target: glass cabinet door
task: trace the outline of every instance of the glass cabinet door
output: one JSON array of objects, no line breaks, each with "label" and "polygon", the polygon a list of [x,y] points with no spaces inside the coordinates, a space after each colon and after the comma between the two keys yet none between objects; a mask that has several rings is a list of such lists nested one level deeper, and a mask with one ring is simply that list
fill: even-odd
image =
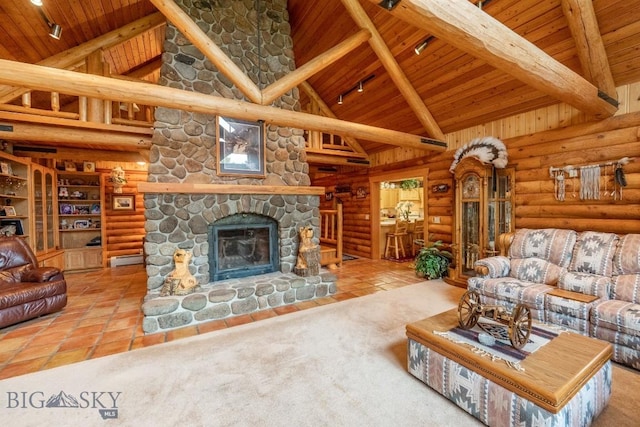
[{"label": "glass cabinet door", "polygon": [[57,230],[55,225],[57,218],[55,192],[56,192],[55,173],[52,169],[39,165],[32,165],[32,172],[34,199],[34,217],[35,225],[33,242],[36,255],[41,255],[58,248],[58,243]]},{"label": "glass cabinet door", "polygon": [[512,202],[511,200],[512,170],[497,170],[495,175],[489,176],[488,181],[487,229],[487,234],[485,244],[486,250],[485,256],[491,256],[497,254],[496,241],[499,235],[508,232],[512,230]]},{"label": "glass cabinet door", "polygon": [[46,250],[56,248],[57,244],[56,240],[54,211],[55,212],[53,195],[55,190],[53,172],[47,170],[45,173],[44,189],[44,193],[43,195],[45,203],[43,209],[45,210],[46,226]]},{"label": "glass cabinet door", "polygon": [[471,174],[462,179],[461,224],[461,232],[459,248],[460,256],[458,261],[462,269],[461,273],[466,276],[473,275],[474,262],[479,258],[480,242],[480,197],[481,181],[479,176]]},{"label": "glass cabinet door", "polygon": [[42,192],[43,184],[43,175],[41,170],[34,168],[33,175],[34,195],[35,237],[35,252],[43,252],[45,247],[44,232],[45,228],[44,217],[44,197]]}]

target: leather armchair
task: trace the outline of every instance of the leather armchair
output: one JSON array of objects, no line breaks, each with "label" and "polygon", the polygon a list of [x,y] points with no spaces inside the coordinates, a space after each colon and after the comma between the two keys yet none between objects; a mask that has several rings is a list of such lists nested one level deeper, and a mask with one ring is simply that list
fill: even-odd
[{"label": "leather armchair", "polygon": [[25,241],[21,237],[13,236],[9,237],[0,237],[0,328],[7,326],[60,310],[67,305],[67,293],[66,282],[63,274],[59,269],[51,267],[38,267],[37,259]]}]

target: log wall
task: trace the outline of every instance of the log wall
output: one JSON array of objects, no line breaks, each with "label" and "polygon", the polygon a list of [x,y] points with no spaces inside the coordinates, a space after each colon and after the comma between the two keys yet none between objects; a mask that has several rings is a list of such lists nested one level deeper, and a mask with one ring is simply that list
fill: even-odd
[{"label": "log wall", "polygon": [[147,182],[147,176],[146,167],[140,167],[135,164],[104,162],[98,162],[96,167],[108,177],[112,168],[119,164],[125,170],[127,182],[123,188],[122,194],[133,194],[135,198],[135,210],[123,212],[112,210],[113,185],[105,179],[106,186],[105,191],[105,208],[106,218],[103,230],[103,249],[106,253],[106,257],[109,262],[112,256],[133,255],[142,254],[145,232],[144,199],[142,194],[137,192],[137,183],[142,182]]},{"label": "log wall", "polygon": [[[511,138],[503,139],[508,148],[509,166],[515,168],[515,228],[544,228],[551,227],[624,233],[640,233],[640,112],[617,116],[601,122],[587,123]],[[426,218],[427,232],[431,240],[442,240],[446,243],[452,243],[454,204],[453,178],[448,170],[453,160],[454,149],[431,157],[423,156],[394,163],[386,162],[370,169],[369,174],[403,169],[424,164],[429,168],[428,181],[425,185],[425,193],[428,198]],[[576,198],[568,181],[565,201],[556,200],[554,193],[554,182],[549,173],[549,167],[579,166],[600,163],[615,162],[624,157],[635,158],[624,167],[627,184],[622,191],[622,199],[602,196],[600,200],[580,200],[578,187]],[[371,223],[365,219],[370,212],[369,199],[358,199],[354,196],[341,197],[345,205],[345,253],[353,253],[362,256],[370,256],[371,248],[367,231]],[[313,180],[313,185],[324,185],[331,189],[330,184],[351,185],[354,195],[358,186],[367,186],[363,175],[356,171],[342,173]],[[446,193],[433,193],[432,186],[437,184],[447,184],[451,187]],[[612,168],[606,171],[607,190],[613,189]],[[603,169],[600,189],[604,191],[605,173]],[[579,181],[576,177],[576,187]]]}]

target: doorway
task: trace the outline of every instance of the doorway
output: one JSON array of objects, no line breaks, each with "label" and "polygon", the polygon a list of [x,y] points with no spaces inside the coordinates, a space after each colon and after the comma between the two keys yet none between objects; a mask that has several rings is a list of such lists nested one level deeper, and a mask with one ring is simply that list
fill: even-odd
[{"label": "doorway", "polygon": [[[369,176],[369,184],[371,196],[371,258],[375,260],[381,259],[384,255],[384,240],[386,236],[386,229],[391,224],[395,223],[395,215],[402,214],[398,209],[405,210],[411,204],[408,215],[409,219],[426,218],[428,213],[428,199],[426,189],[428,185],[428,167],[416,167],[414,168],[407,168],[400,171],[386,172]],[[394,190],[397,183],[413,179],[418,180],[422,185],[422,195],[421,200],[401,200],[402,196],[406,199],[413,198],[408,192],[400,193],[401,188],[397,190],[397,195],[386,197],[384,203],[382,199],[383,195],[391,194],[391,184],[394,183]],[[390,206],[383,206],[383,203],[389,204],[396,202],[392,214]],[[399,206],[399,202],[409,202]],[[390,213],[394,216],[393,218],[388,217]]]}]

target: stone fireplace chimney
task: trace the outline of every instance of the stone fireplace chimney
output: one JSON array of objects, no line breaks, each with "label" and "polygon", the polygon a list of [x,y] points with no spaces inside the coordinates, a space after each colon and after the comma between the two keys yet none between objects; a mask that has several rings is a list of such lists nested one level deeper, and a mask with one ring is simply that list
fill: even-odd
[{"label": "stone fireplace chimney", "polygon": [[[208,227],[216,221],[234,214],[256,214],[276,219],[278,226],[280,272],[290,273],[296,261],[297,228],[304,225],[319,226],[319,197],[314,195],[210,194],[145,194],[146,234],[145,248],[149,291],[159,290],[167,274],[172,270],[172,256],[177,247],[193,252],[192,272],[200,285],[210,281],[208,255],[211,246],[207,241]],[[217,145],[217,124],[215,116],[158,108],[155,117],[155,131],[150,152],[149,182],[166,183],[270,185],[279,186],[310,186],[303,130],[269,125],[265,128],[264,146],[265,160],[264,176],[222,176],[218,170]],[[176,0],[177,4],[188,13],[203,31],[262,89],[295,69],[286,0]],[[191,91],[246,101],[243,94],[186,38],[169,22],[167,26],[160,80],[159,84]],[[298,92],[296,87],[272,103],[274,107],[287,110],[300,110]]]}]

